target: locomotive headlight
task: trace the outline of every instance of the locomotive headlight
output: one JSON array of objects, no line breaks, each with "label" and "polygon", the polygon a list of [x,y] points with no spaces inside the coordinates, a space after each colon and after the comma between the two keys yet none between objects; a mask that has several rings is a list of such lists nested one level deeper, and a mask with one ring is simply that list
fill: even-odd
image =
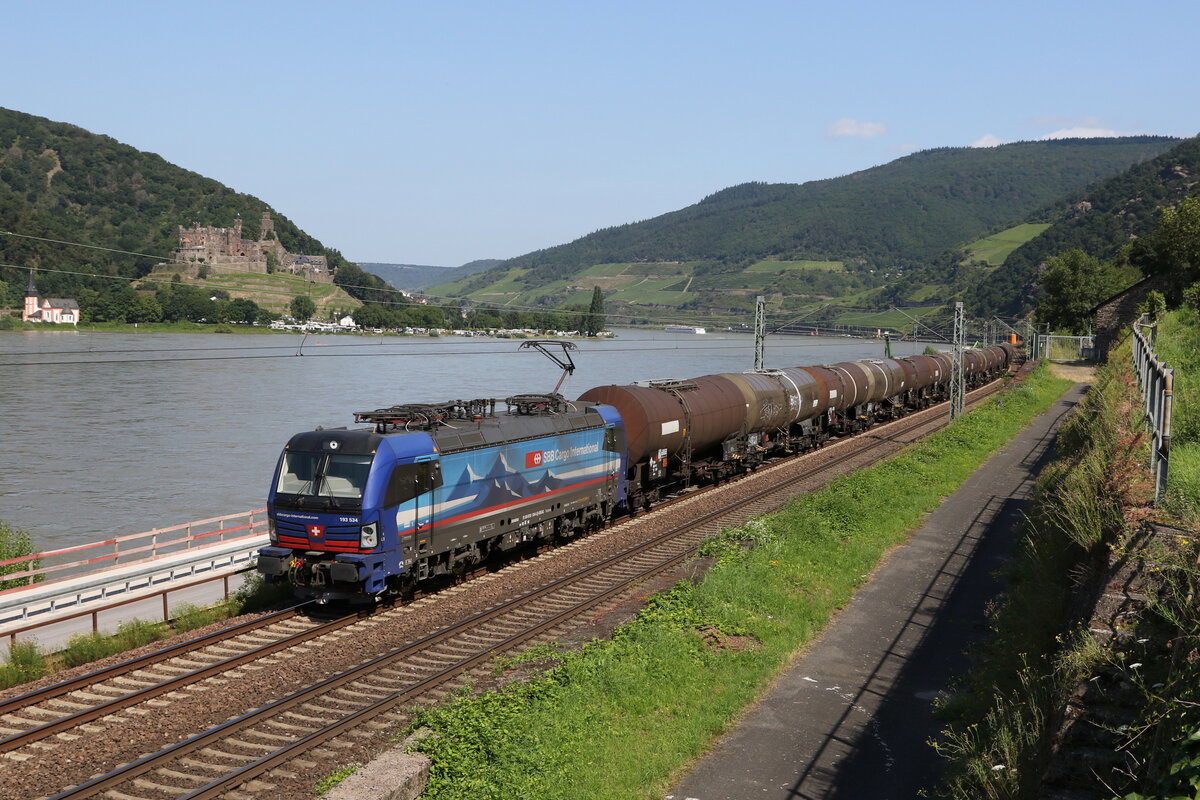
[{"label": "locomotive headlight", "polygon": [[378,546],[378,532],[377,523],[373,523],[362,526],[360,533],[360,547],[364,549],[370,549]]},{"label": "locomotive headlight", "polygon": [[276,523],[274,519],[269,519],[268,522],[269,543],[277,545],[279,542]]}]

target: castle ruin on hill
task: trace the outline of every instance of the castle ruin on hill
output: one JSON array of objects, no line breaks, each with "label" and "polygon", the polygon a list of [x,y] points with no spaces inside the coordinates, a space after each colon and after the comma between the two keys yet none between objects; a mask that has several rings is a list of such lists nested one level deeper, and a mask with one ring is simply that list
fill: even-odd
[{"label": "castle ruin on hill", "polygon": [[189,274],[196,276],[204,265],[213,273],[230,272],[245,272],[293,274],[313,282],[332,283],[333,277],[325,256],[289,253],[277,239],[269,212],[263,212],[258,241],[242,239],[242,219],[237,217],[232,228],[199,225],[195,222],[189,229],[179,225],[179,246],[173,253],[175,263],[185,265]]}]

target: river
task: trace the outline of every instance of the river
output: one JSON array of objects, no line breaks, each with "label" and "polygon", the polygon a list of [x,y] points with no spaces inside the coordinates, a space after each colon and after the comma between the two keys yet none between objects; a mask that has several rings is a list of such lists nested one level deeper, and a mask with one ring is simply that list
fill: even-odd
[{"label": "river", "polygon": [[[353,412],[400,404],[551,391],[562,373],[549,359],[511,339],[197,334],[121,334],[82,331],[0,332],[0,519],[30,533],[39,551],[261,507],[282,445],[294,432],[353,424]],[[646,330],[618,330],[617,338],[576,341],[575,370],[561,391],[572,399],[594,385],[748,370],[753,362],[753,337],[741,334],[679,334]],[[767,367],[806,365],[882,356],[881,341],[772,336],[765,347]],[[903,343],[893,347],[896,356],[920,352],[924,344]]]}]

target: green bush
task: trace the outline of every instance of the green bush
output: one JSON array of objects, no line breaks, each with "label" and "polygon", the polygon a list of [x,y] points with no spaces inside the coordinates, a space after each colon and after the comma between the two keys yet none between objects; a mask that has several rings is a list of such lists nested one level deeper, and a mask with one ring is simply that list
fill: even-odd
[{"label": "green bush", "polygon": [[77,634],[69,639],[67,646],[60,656],[63,666],[68,668],[90,663],[165,638],[170,633],[165,623],[133,620],[121,624],[114,636],[101,633]]},{"label": "green bush", "polygon": [[232,616],[232,609],[227,602],[216,606],[204,607],[188,603],[175,608],[171,626],[174,633],[182,633],[198,629]]},{"label": "green bush", "polygon": [[34,642],[16,642],[11,648],[6,662],[0,666],[0,690],[23,684],[37,679],[45,675],[49,670],[45,657]]}]

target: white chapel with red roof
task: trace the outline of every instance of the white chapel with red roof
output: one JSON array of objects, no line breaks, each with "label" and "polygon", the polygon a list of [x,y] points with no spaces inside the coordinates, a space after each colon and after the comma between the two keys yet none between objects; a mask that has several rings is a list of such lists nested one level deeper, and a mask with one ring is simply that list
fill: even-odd
[{"label": "white chapel with red roof", "polygon": [[33,271],[31,268],[27,286],[22,321],[59,323],[77,325],[80,319],[80,309],[76,300],[60,298],[39,298],[34,279]]}]

